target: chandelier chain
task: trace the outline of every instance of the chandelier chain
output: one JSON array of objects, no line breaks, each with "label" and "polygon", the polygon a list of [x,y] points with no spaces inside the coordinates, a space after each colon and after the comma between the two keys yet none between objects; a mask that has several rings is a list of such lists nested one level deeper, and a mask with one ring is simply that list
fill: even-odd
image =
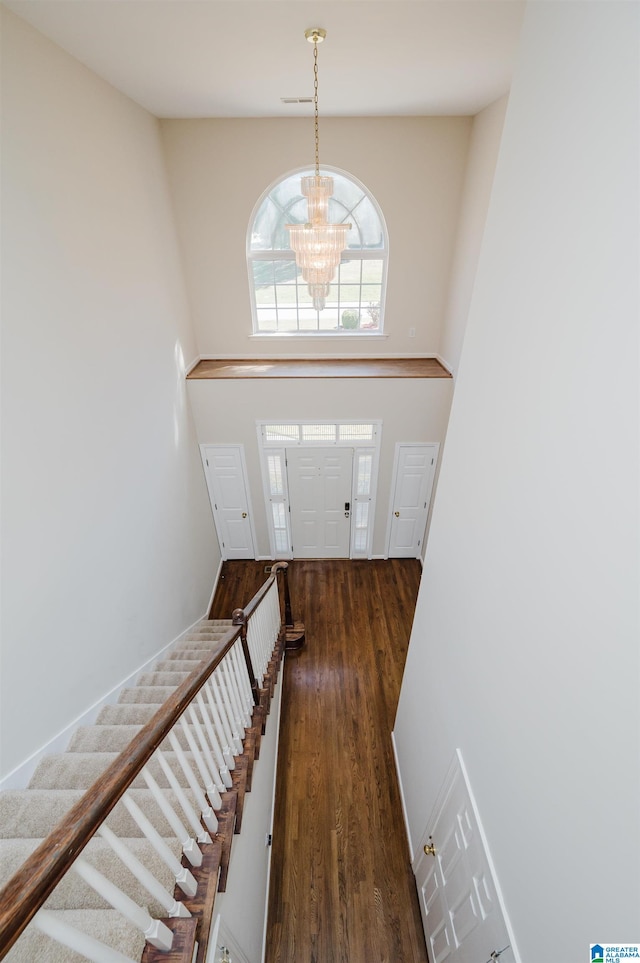
[{"label": "chandelier chain", "polygon": [[314,118],[315,140],[315,174],[319,177],[319,133],[318,110],[318,43],[316,39],[314,42]]}]

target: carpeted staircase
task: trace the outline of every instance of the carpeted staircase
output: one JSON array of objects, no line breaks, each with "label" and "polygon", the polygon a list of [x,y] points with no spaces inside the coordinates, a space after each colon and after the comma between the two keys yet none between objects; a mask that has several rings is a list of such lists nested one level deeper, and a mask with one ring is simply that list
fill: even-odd
[{"label": "carpeted staircase", "polygon": [[[104,706],[93,726],[78,728],[66,752],[43,758],[26,789],[0,793],[0,887],[5,883],[126,745],[192,671],[210,654],[214,645],[231,626],[231,621],[205,620],[186,636],[152,672],[141,674],[135,687],[122,690],[117,704]],[[144,936],[112,909],[72,868],[43,906],[132,960],[140,960],[145,946]],[[99,835],[94,836],[83,852],[83,857],[155,917],[166,917],[166,911],[140,884]],[[175,878],[147,840],[120,800],[104,823],[114,831],[172,895]],[[12,963],[75,963],[86,958],[50,939],[30,924],[5,958]],[[180,861],[182,849],[142,777],[138,777],[129,792]],[[165,756],[196,812],[199,808],[167,741]],[[175,797],[161,768],[152,761],[150,771],[172,801]],[[183,734],[180,743],[188,748]]]}]

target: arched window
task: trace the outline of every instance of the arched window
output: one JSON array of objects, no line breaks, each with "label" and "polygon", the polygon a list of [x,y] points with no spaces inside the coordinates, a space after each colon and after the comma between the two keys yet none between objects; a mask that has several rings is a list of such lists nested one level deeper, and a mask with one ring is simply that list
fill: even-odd
[{"label": "arched window", "polygon": [[324,167],[319,173],[334,178],[334,192],[329,205],[329,222],[350,222],[353,226],[323,310],[315,310],[305,282],[296,265],[294,252],[290,248],[286,224],[306,222],[307,202],[301,193],[301,177],[315,172],[307,169],[288,175],[271,186],[257,203],[250,222],[247,239],[247,253],[254,333],[262,335],[369,335],[382,333],[388,250],[386,226],[377,202],[358,180],[344,173]]}]

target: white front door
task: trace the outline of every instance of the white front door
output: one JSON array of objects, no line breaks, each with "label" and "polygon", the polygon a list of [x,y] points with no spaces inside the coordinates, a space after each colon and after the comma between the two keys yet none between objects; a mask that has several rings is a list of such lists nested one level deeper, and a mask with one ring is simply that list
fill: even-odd
[{"label": "white front door", "polygon": [[[513,963],[518,960],[507,926],[490,863],[481,834],[478,821],[458,756],[456,756],[439,797],[439,801],[421,844],[414,868],[428,950],[432,963],[484,963],[493,959],[502,963]],[[424,844],[434,847],[435,854],[425,853]]]},{"label": "white front door", "polygon": [[388,557],[418,558],[421,552],[432,489],[438,450],[438,444],[409,445],[399,444],[396,448],[396,459],[394,469],[394,482],[392,491],[390,531]]},{"label": "white front door", "polygon": [[255,553],[247,484],[245,474],[242,446],[212,446],[201,446],[209,494],[223,559],[254,559]]},{"label": "white front door", "polygon": [[348,558],[350,541],[352,473],[353,450],[349,448],[320,449],[314,448],[295,448],[286,450],[293,550],[294,558]]}]

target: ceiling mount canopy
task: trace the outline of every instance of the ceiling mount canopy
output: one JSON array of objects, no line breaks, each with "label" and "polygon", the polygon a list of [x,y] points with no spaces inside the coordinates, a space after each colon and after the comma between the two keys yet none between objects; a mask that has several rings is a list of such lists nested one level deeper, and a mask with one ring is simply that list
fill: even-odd
[{"label": "ceiling mount canopy", "polygon": [[308,218],[306,223],[285,225],[289,231],[290,245],[296,256],[296,262],[307,285],[316,310],[322,310],[342,254],[346,246],[347,235],[351,228],[349,223],[334,224],[328,221],[329,201],[333,193],[333,177],[320,176],[319,153],[318,91],[318,45],[326,38],[326,30],[314,26],[305,31],[305,38],[314,45],[314,119],[315,141],[315,175],[301,177],[301,192],[308,200]]}]

